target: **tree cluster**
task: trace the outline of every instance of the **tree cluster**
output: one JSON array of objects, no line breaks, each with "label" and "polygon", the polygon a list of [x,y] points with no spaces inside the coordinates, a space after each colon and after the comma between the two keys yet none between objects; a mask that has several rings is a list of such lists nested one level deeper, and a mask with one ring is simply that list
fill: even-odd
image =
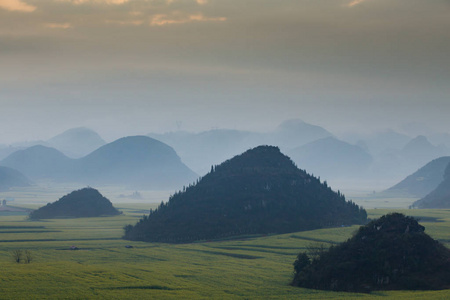
[{"label": "tree cluster", "polygon": [[40,219],[63,218],[76,218],[87,217],[110,216],[121,214],[118,210],[113,207],[112,203],[98,192],[98,190],[91,188],[85,188],[80,190],[74,191],[64,196],[54,203],[49,203],[45,206],[38,209],[30,213],[29,217],[31,220]]},{"label": "tree cluster", "polygon": [[372,290],[413,289],[444,289],[450,287],[450,250],[424,232],[425,228],[418,223],[414,218],[397,213],[393,213],[379,218],[360,228],[356,234],[346,242],[336,246],[332,246],[328,251],[323,251],[317,256],[311,259],[310,255],[305,252],[300,252],[294,264],[294,278],[292,284],[297,286],[316,289],[342,291],[361,292],[368,292]]}]

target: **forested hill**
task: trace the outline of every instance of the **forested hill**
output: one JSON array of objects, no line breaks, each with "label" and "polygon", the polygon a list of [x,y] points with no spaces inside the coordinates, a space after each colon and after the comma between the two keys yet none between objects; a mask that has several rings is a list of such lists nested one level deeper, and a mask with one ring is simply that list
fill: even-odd
[{"label": "forested hill", "polygon": [[359,292],[369,292],[373,290],[406,290],[445,289],[450,288],[450,250],[424,232],[425,228],[419,224],[414,218],[397,213],[393,213],[381,217],[360,228],[351,239],[326,251],[318,252],[312,258],[305,252],[301,252],[294,264],[295,273],[293,285],[307,288],[342,291]]},{"label": "forested hill", "polygon": [[74,191],[64,196],[54,203],[49,203],[45,206],[38,209],[30,213],[29,218],[32,220],[41,219],[64,218],[78,218],[87,217],[110,216],[121,214],[118,210],[114,208],[112,204],[108,199],[101,195],[98,190],[91,188],[85,188],[80,190]]},{"label": "forested hill", "polygon": [[162,203],[155,211],[151,211],[149,216],[145,216],[135,225],[126,225],[124,238],[132,240],[167,242],[175,243],[209,239],[215,239],[250,234],[285,233],[324,227],[366,223],[366,212],[355,204],[346,201],[344,196],[331,190],[327,184],[297,168],[288,156],[283,155],[277,147],[267,146],[259,146],[211,168],[211,172],[206,175],[196,183],[171,196],[167,203]]}]

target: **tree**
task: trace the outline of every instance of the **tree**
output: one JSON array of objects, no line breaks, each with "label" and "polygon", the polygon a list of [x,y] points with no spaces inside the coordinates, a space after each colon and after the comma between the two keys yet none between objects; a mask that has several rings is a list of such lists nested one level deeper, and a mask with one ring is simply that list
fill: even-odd
[{"label": "tree", "polygon": [[298,255],[296,260],[293,265],[294,265],[294,269],[296,274],[297,274],[303,270],[303,268],[309,265],[310,265],[311,262],[308,256],[305,252],[300,252]]},{"label": "tree", "polygon": [[22,250],[18,249],[16,249],[12,251],[12,256],[14,260],[16,263],[20,263],[20,261],[22,258]]},{"label": "tree", "polygon": [[32,254],[30,250],[25,250],[24,253],[24,262],[27,264],[31,262],[33,258]]}]

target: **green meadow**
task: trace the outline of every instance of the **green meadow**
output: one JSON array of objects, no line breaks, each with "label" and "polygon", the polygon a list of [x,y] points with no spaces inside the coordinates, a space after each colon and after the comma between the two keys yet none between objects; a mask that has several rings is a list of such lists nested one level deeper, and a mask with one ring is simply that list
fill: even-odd
[{"label": "green meadow", "polygon": [[[352,299],[356,298],[371,299],[450,299],[450,290],[436,291],[394,291],[365,294],[326,292],[293,287],[289,286],[293,270],[292,264],[300,251],[322,245],[326,247],[346,240],[357,230],[358,226],[325,229],[268,236],[244,236],[234,240],[208,241],[190,244],[171,244],[132,242],[121,239],[123,226],[135,223],[151,206],[143,203],[125,204],[116,203],[115,207],[123,211],[122,215],[114,217],[28,221],[25,215],[0,215],[0,299],[164,299],[178,298],[189,299]],[[392,211],[398,211],[420,218],[428,233],[450,247],[450,210],[412,210],[410,209],[369,209],[369,217],[375,218]],[[30,263],[15,263],[12,251],[19,250],[28,250],[32,259]],[[76,246],[79,250],[70,250],[70,246]]]}]

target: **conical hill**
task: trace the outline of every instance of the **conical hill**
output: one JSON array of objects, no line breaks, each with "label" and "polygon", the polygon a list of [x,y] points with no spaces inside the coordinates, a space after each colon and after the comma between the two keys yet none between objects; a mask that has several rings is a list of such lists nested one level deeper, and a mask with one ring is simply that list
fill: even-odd
[{"label": "conical hill", "polygon": [[130,225],[125,228],[125,238],[133,240],[168,242],[190,242],[198,240],[215,239],[250,234],[284,233],[347,224],[363,224],[366,220],[366,212],[355,204],[346,201],[344,196],[331,190],[327,184],[297,168],[289,158],[281,153],[277,147],[267,146],[259,146],[233,158],[215,167],[195,184],[185,188],[171,197],[167,203],[163,203],[154,211],[142,219],[134,226]]},{"label": "conical hill", "polygon": [[71,192],[53,203],[49,203],[45,206],[38,209],[30,213],[29,218],[33,220],[38,219],[67,218],[80,218],[87,217],[110,216],[121,214],[118,210],[114,208],[112,204],[108,199],[101,195],[98,190],[91,188],[85,188]]}]

